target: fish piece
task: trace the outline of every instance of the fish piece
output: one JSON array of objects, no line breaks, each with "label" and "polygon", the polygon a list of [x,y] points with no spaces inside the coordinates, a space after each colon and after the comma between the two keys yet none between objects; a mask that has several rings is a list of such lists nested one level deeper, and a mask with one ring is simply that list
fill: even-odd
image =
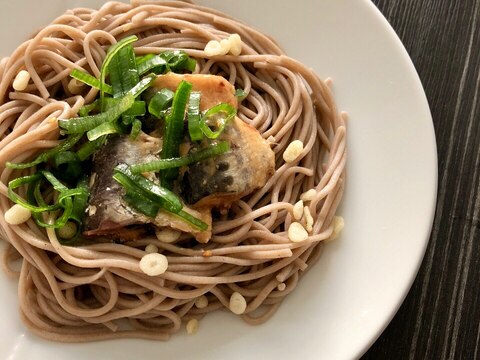
[{"label": "fish piece", "polygon": [[162,140],[141,133],[135,142],[127,136],[117,136],[109,138],[108,143],[95,154],[93,163],[94,167],[91,182],[91,195],[85,223],[85,236],[107,236],[111,238],[123,240],[139,238],[148,232],[148,228],[137,225],[149,224],[159,227],[169,227],[191,233],[201,242],[206,242],[211,236],[211,216],[208,211],[200,212],[190,209],[185,206],[183,210],[204,221],[209,225],[209,230],[201,232],[194,228],[174,215],[166,212],[160,211],[155,219],[150,218],[131,209],[123,200],[125,192],[122,186],[112,178],[114,168],[121,163],[131,164],[158,159],[157,155],[161,149]]},{"label": "fish piece", "polygon": [[[236,117],[225,129],[219,140],[226,140],[230,142],[232,150],[228,153],[196,164],[190,165],[184,177],[184,186],[183,195],[196,209],[209,208],[228,208],[235,201],[263,186],[275,171],[275,156],[268,143],[257,130]],[[229,103],[237,109],[238,105],[234,86],[221,76],[212,75],[168,73],[157,77],[153,86],[158,89],[165,88],[175,91],[182,80],[192,83],[192,90],[201,92],[200,108],[203,112],[220,103]],[[191,145],[189,149],[194,151],[199,148]]]},{"label": "fish piece", "polygon": [[190,165],[184,177],[186,184],[185,196],[195,209],[208,208],[228,208],[234,202],[255,190],[262,187],[275,172],[275,156],[268,142],[264,140],[256,129],[236,117],[227,127],[219,139],[229,141],[231,145],[231,151],[223,155]]},{"label": "fish piece", "polygon": [[88,208],[87,209],[88,215],[85,222],[85,236],[95,236],[112,234],[115,230],[135,224],[143,223],[143,215],[137,213],[127,206],[122,199],[124,192],[123,187],[112,178],[114,168],[121,163],[131,164],[143,161],[151,161],[157,158],[156,154],[161,150],[161,139],[151,137],[141,132],[137,140],[133,141],[128,136],[113,136],[108,139],[106,144],[94,155],[93,166],[93,172],[91,178],[90,191],[91,195]]}]

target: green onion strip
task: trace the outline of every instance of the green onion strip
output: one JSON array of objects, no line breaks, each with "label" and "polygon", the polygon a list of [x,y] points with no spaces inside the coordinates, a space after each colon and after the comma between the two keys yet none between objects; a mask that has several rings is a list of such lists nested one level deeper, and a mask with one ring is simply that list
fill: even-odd
[{"label": "green onion strip", "polygon": [[148,172],[156,172],[167,169],[185,166],[224,154],[230,150],[230,145],[226,140],[218,143],[210,145],[206,148],[190,154],[186,156],[177,158],[155,160],[147,163],[137,164],[130,167],[132,174],[138,174]]}]

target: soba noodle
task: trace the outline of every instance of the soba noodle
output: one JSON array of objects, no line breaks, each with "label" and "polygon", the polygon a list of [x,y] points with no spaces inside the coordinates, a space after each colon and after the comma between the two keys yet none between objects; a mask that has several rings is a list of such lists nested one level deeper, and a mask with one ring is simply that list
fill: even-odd
[{"label": "soba noodle", "polygon": [[[69,10],[16,49],[12,55],[0,61],[0,204],[2,237],[9,243],[4,256],[5,268],[10,275],[19,277],[19,299],[22,319],[31,330],[40,336],[57,341],[74,342],[129,337],[165,340],[180,329],[182,323],[219,309],[228,308],[230,296],[235,292],[242,294],[248,304],[241,318],[251,324],[261,323],[271,317],[282,301],[296,286],[301,276],[319,257],[322,241],[333,237],[336,211],[343,194],[346,157],[346,132],[344,119],[338,112],[328,87],[307,67],[285,55],[275,41],[241,22],[214,10],[184,2],[160,2],[132,1],[132,4],[108,2],[99,10],[80,8]],[[106,49],[120,39],[135,33],[141,39],[134,44],[137,55],[155,54],[167,49],[182,49],[198,61],[195,73],[221,75],[237,87],[244,89],[248,96],[239,106],[238,117],[259,130],[263,137],[271,142],[276,156],[276,171],[263,188],[235,203],[227,214],[214,220],[212,238],[209,243],[186,248],[182,241],[171,244],[149,237],[123,244],[104,242],[86,246],[63,246],[53,230],[38,228],[32,219],[18,226],[7,224],[3,215],[13,205],[7,195],[8,182],[22,174],[30,174],[31,170],[14,170],[4,167],[7,161],[21,162],[30,159],[39,151],[58,145],[59,131],[55,119],[67,119],[75,116],[80,108],[96,98],[98,91],[84,86],[82,94],[72,94],[71,69],[84,70],[98,77]],[[292,211],[301,194],[316,188],[315,198],[306,203],[314,220],[313,229],[305,242],[291,242],[287,235],[289,225],[293,222]],[[208,59],[203,50],[207,42],[224,38],[237,32],[244,42],[241,56],[224,55]],[[139,261],[146,253],[145,247],[153,243],[168,259],[168,271],[162,275],[150,278],[140,270]],[[305,147],[298,162],[285,163],[281,155],[293,140],[301,140]],[[32,79],[24,92],[12,91],[12,82],[21,69],[27,70]],[[21,260],[21,269],[18,273],[12,264]]]}]

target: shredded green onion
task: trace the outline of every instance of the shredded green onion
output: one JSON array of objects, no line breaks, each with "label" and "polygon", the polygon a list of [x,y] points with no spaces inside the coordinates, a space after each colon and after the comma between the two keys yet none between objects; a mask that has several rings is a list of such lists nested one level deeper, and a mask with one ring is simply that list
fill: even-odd
[{"label": "shredded green onion", "polygon": [[27,163],[18,163],[20,164],[15,163],[7,162],[5,167],[12,169],[24,169],[32,167],[40,164],[47,161],[54,156],[59,153],[70,149],[81,139],[82,135],[80,134],[76,134],[67,137],[64,141],[55,147],[44,152],[37,156],[37,158],[31,162]]},{"label": "shredded green onion", "polygon": [[159,56],[166,60],[168,64],[168,68],[167,71],[171,70],[172,71],[177,72],[183,70],[187,70],[191,72],[195,70],[196,65],[196,61],[189,57],[187,53],[181,50],[177,50],[173,51],[166,51],[159,54]]},{"label": "shredded green onion", "polygon": [[77,150],[77,155],[80,161],[84,161],[94,154],[98,149],[104,145],[106,140],[107,136],[102,136],[93,141],[89,141],[82,145],[78,151]]},{"label": "shredded green onion", "polygon": [[136,119],[134,119],[131,130],[130,134],[130,138],[133,140],[137,140],[136,139],[139,135],[142,128],[142,123],[140,120]]},{"label": "shredded green onion", "polygon": [[101,124],[95,128],[87,132],[87,137],[89,141],[93,141],[101,137],[106,135],[113,134],[121,132],[121,130],[114,120],[110,122],[106,122]]},{"label": "shredded green onion", "polygon": [[95,128],[101,124],[113,121],[116,119],[126,111],[133,105],[135,97],[130,93],[121,98],[113,100],[118,102],[105,111],[96,115],[89,116],[70,119],[68,120],[59,120],[58,122],[61,129],[65,132],[71,134],[80,134]]},{"label": "shredded green onion", "polygon": [[157,55],[151,55],[153,56],[147,58],[145,57],[137,62],[137,66],[138,72],[141,75],[153,70],[156,73],[165,73],[168,68],[168,64],[166,60],[161,57]]},{"label": "shredded green onion", "polygon": [[[99,90],[101,89],[101,85],[100,80],[99,80],[93,76],[85,72],[81,71],[77,69],[73,69],[71,73],[70,74],[71,77],[89,86]],[[104,84],[104,92],[111,95],[113,92],[113,90],[111,86],[107,84]]]},{"label": "shredded green onion", "polygon": [[84,177],[78,181],[77,185],[77,189],[81,190],[81,193],[75,196],[73,202],[73,207],[72,212],[69,219],[75,221],[78,225],[78,230],[80,233],[85,215],[85,211],[87,207],[88,203],[89,196],[88,177]]},{"label": "shredded green onion", "polygon": [[137,164],[130,167],[132,173],[137,174],[148,172],[156,172],[167,169],[185,166],[195,163],[227,153],[230,149],[230,145],[226,140],[218,143],[212,144],[206,148],[182,157],[176,158],[155,160],[147,163]]},{"label": "shredded green onion", "polygon": [[98,99],[93,102],[87,105],[85,105],[79,110],[78,115],[81,117],[85,117],[89,115],[92,111],[98,111],[100,107],[100,103],[99,103]]},{"label": "shredded green onion", "polygon": [[83,169],[77,154],[71,151],[65,151],[59,153],[55,155],[54,160],[54,165],[57,170],[56,174],[62,179],[68,180],[77,179],[83,174]]},{"label": "shredded green onion", "polygon": [[157,55],[147,55],[143,57],[137,57],[137,68],[140,75],[151,71],[157,74],[163,74],[170,71],[177,72],[184,70],[192,72],[195,70],[196,64],[196,60],[189,57],[187,53],[181,50],[176,50],[174,51],[165,51]]},{"label": "shredded green onion", "polygon": [[127,191],[123,199],[130,207],[139,212],[151,218],[155,218],[159,211],[161,207],[156,203],[152,201],[140,193],[135,191],[129,190],[131,191]]},{"label": "shredded green onion", "polygon": [[245,99],[248,95],[249,94],[242,89],[241,88],[237,88],[235,92],[235,96],[236,96],[239,102],[240,102]]},{"label": "shredded green onion", "polygon": [[[42,170],[33,175],[21,177],[10,181],[8,185],[8,197],[14,202],[28,209],[34,214],[34,218],[39,226],[48,227],[59,228],[65,225],[72,213],[74,206],[74,199],[78,196],[88,196],[88,191],[84,188],[77,187],[71,190],[64,185],[49,171]],[[59,194],[56,203],[51,205],[46,204],[40,192],[40,184],[42,180],[47,180]],[[63,209],[62,215],[52,224],[47,224],[40,219],[40,213],[53,211]],[[13,190],[24,185],[29,185],[27,189],[27,201],[16,194]]]},{"label": "shredded green onion", "polygon": [[200,230],[205,231],[208,229],[208,225],[206,223],[183,210],[181,210],[181,211],[173,215],[178,217],[194,226],[196,228]]},{"label": "shredded green onion", "polygon": [[156,78],[156,74],[149,74],[141,80],[129,91],[127,95],[130,94],[134,96],[136,98],[141,95],[144,91],[148,89]]},{"label": "shredded green onion", "polygon": [[[226,103],[222,103],[213,107],[206,112],[200,121],[200,127],[205,136],[211,139],[216,139],[224,130],[226,125],[235,117],[236,113],[236,109],[231,105]],[[211,130],[210,126],[214,126],[218,128],[215,132]]]},{"label": "shredded green onion", "polygon": [[127,191],[134,191],[140,193],[147,198],[159,204],[163,208],[171,212],[177,213],[181,210],[183,206],[176,194],[165,188],[156,184],[140,175],[132,174],[127,164],[121,164],[114,168],[113,178],[123,186]]},{"label": "shredded green onion", "polygon": [[109,79],[113,89],[113,93],[112,94],[115,99],[123,96],[138,83],[140,79],[136,64],[134,51],[133,47],[130,45],[121,48],[112,58],[108,68],[109,74]]},{"label": "shredded green onion", "polygon": [[[166,119],[166,124],[161,155],[161,158],[166,159],[177,157],[179,153],[179,147],[183,137],[183,134],[185,111],[192,87],[192,84],[182,80],[178,86],[177,90],[174,96],[171,112]],[[162,186],[171,189],[173,180],[177,177],[178,169],[167,169],[160,174]]]},{"label": "shredded green onion", "polygon": [[155,94],[152,98],[149,103],[148,110],[150,114],[157,118],[161,118],[162,112],[168,109],[172,104],[174,96],[174,92],[166,88],[164,88],[155,93]]},{"label": "shredded green onion", "polygon": [[110,47],[104,60],[101,68],[100,77],[100,102],[103,108],[104,95],[106,86],[105,82],[109,67],[110,63],[115,55],[124,47],[129,45],[134,42],[138,40],[138,37],[134,35],[125,38],[119,41],[114,45]]},{"label": "shredded green onion", "polygon": [[[130,108],[123,113],[123,115],[141,116],[145,115],[146,111],[146,105],[144,101],[134,101],[134,102]],[[118,99],[110,98],[105,98],[105,109],[108,109],[112,107],[117,105],[119,100]]]},{"label": "shredded green onion", "polygon": [[154,218],[160,209],[167,211],[189,223],[196,228],[203,231],[208,230],[208,225],[201,220],[196,218],[183,210],[183,205],[178,197],[172,192],[154,183],[139,175],[132,174],[127,164],[120,164],[114,170],[114,174],[113,178],[125,188],[126,192],[124,199],[129,206],[138,211],[152,218]]}]

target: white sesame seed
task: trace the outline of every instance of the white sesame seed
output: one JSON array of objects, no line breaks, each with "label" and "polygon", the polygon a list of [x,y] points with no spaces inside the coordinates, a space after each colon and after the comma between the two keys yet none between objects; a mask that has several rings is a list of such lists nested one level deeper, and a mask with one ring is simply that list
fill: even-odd
[{"label": "white sesame seed", "polygon": [[225,55],[224,53],[223,55],[223,50],[221,45],[219,41],[214,40],[210,40],[206,45],[204,49],[205,54],[208,56],[212,56]]},{"label": "white sesame seed", "polygon": [[307,191],[300,195],[300,199],[301,199],[305,202],[312,201],[315,197],[317,193],[318,192],[314,189],[311,189]]},{"label": "white sesame seed", "polygon": [[122,28],[123,32],[129,32],[127,31],[131,30],[133,24],[131,23],[127,23],[123,25]]},{"label": "white sesame seed", "polygon": [[313,230],[313,226],[314,220],[311,214],[310,210],[308,206],[305,206],[304,209],[304,214],[306,223],[306,227],[305,227],[308,232],[310,232]]},{"label": "white sesame seed", "polygon": [[193,335],[198,331],[199,323],[197,319],[192,319],[187,322],[186,327],[187,334],[192,335]]},{"label": "white sesame seed", "polygon": [[159,250],[157,246],[153,244],[148,244],[145,248],[145,252],[150,253],[158,253],[158,249]]},{"label": "white sesame seed", "polygon": [[203,295],[199,297],[195,300],[195,306],[200,309],[206,308],[207,307],[209,303],[208,298],[204,295]]},{"label": "white sesame seed", "polygon": [[294,140],[289,144],[287,148],[284,152],[283,154],[283,158],[285,162],[290,163],[296,160],[301,153],[302,153],[304,148],[303,146],[303,142],[299,140]]},{"label": "white sesame seed", "polygon": [[157,229],[156,231],[156,235],[157,239],[165,243],[172,243],[179,239],[181,232],[177,230],[169,228],[164,228],[162,229]]},{"label": "white sesame seed", "polygon": [[65,239],[70,239],[74,237],[77,233],[78,228],[76,223],[71,221],[67,221],[65,225],[57,230],[57,233],[60,238]]},{"label": "white sesame seed", "polygon": [[14,90],[19,91],[24,91],[27,87],[31,77],[28,71],[24,70],[21,70],[17,75],[14,80],[13,82],[13,86]]},{"label": "white sesame seed", "polygon": [[229,38],[230,46],[230,53],[235,56],[239,56],[241,54],[242,48],[242,42],[241,38],[239,34],[231,34]]},{"label": "white sesame seed", "polygon": [[308,233],[301,224],[297,222],[293,222],[290,226],[288,230],[288,235],[289,239],[293,242],[300,242],[304,241],[308,239]]},{"label": "white sesame seed", "polygon": [[280,291],[284,291],[286,289],[286,285],[285,283],[281,283],[277,285],[277,289]]},{"label": "white sesame seed", "polygon": [[335,240],[339,236],[343,229],[345,224],[343,217],[339,216],[334,216],[333,221],[333,232],[329,239],[330,240]]},{"label": "white sesame seed", "polygon": [[218,55],[227,55],[230,50],[230,41],[227,39],[222,39],[220,42],[221,53]]},{"label": "white sesame seed", "polygon": [[6,211],[4,215],[5,221],[9,224],[14,225],[18,225],[23,223],[30,219],[31,215],[31,211],[28,209],[18,204],[14,204],[10,209]]},{"label": "white sesame seed", "polygon": [[140,269],[146,274],[150,276],[155,276],[163,274],[167,270],[168,266],[168,261],[166,257],[162,254],[156,253],[151,253],[143,256],[139,263]]},{"label": "white sesame seed", "polygon": [[304,205],[302,200],[299,200],[294,206],[293,211],[293,215],[296,221],[297,220],[301,220],[301,219],[303,215],[303,211]]},{"label": "white sesame seed", "polygon": [[234,314],[239,315],[243,314],[245,312],[247,305],[246,300],[240,293],[236,292],[235,292],[230,296],[229,307],[230,309]]}]

